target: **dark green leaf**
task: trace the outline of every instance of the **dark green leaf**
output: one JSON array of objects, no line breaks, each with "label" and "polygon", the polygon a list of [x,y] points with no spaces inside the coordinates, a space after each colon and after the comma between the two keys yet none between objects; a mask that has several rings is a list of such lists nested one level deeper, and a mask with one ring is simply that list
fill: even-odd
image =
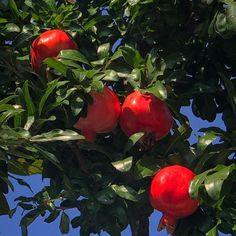
[{"label": "dark green leaf", "polygon": [[119,51],[121,51],[123,57],[126,63],[135,68],[139,67],[140,66],[144,63],[144,61],[139,52],[135,50],[135,49],[131,47],[127,47],[127,46],[125,47],[123,46],[119,48]]},{"label": "dark green leaf", "polygon": [[35,209],[29,212],[21,219],[20,226],[27,227],[32,223],[33,223],[36,218],[40,215],[41,211],[39,209]]},{"label": "dark green leaf", "polygon": [[1,191],[0,194],[0,204],[1,202],[0,207],[0,215],[5,215],[9,214],[10,210],[7,200],[5,196]]},{"label": "dark green leaf", "polygon": [[58,210],[53,210],[50,214],[44,221],[44,222],[49,223],[50,223],[56,220],[59,215],[60,215],[60,211]]},{"label": "dark green leaf", "polygon": [[129,137],[128,141],[125,145],[124,149],[124,153],[127,153],[139,140],[143,137],[144,133],[142,132],[138,133],[136,133]]},{"label": "dark green leaf", "polygon": [[61,216],[60,225],[59,224],[60,232],[63,234],[67,234],[69,231],[70,220],[68,215],[64,212],[63,212]]},{"label": "dark green leaf", "polygon": [[106,188],[98,192],[95,196],[98,201],[99,202],[105,205],[109,205],[113,203],[114,203],[115,199],[115,192],[109,187]]},{"label": "dark green leaf", "polygon": [[78,228],[80,225],[80,217],[78,216],[74,218],[71,220],[72,229],[73,228]]},{"label": "dark green leaf", "polygon": [[17,179],[18,184],[19,184],[26,187],[33,193],[33,191],[31,187],[27,182],[22,179]]}]

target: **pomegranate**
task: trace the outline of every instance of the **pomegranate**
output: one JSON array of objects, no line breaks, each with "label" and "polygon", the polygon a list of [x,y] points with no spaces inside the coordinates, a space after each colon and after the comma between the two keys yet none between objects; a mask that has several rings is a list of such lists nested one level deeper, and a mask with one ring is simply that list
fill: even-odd
[{"label": "pomegranate", "polygon": [[151,94],[143,94],[139,91],[135,91],[128,95],[125,100],[122,107],[120,119],[120,124],[121,128],[128,137],[135,133],[140,132],[144,132],[146,137],[151,137],[155,139],[153,140],[158,140],[162,138],[167,135],[170,130],[172,126],[173,120],[170,111],[165,103],[153,95]]},{"label": "pomegranate", "polygon": [[38,38],[34,40],[31,46],[30,52],[31,56],[31,65],[33,70],[38,73],[43,64],[43,60],[49,57],[57,57],[61,50],[72,49],[78,49],[77,45],[73,40],[65,31],[57,29],[54,29],[43,32]]},{"label": "pomegranate", "polygon": [[94,141],[97,133],[105,133],[110,132],[116,127],[120,113],[120,105],[119,100],[116,94],[112,90],[105,86],[103,92],[91,91],[90,95],[92,95],[93,103],[88,105],[87,111],[87,115],[85,118],[81,117],[75,125],[75,128],[79,129],[85,137],[87,141]]},{"label": "pomegranate", "polygon": [[162,168],[154,177],[151,184],[150,193],[150,200],[152,207],[164,213],[161,219],[158,228],[158,232],[165,228],[167,229],[168,233],[173,234],[177,221],[177,219],[186,217],[192,215],[197,209],[199,204],[197,200],[191,199],[189,193],[189,189],[190,183],[196,174],[189,169],[185,167],[178,165],[174,165]]}]

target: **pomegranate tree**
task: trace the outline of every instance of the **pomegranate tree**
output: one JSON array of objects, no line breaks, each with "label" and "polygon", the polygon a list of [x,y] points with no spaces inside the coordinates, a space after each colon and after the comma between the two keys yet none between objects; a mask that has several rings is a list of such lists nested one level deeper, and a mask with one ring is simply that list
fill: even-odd
[{"label": "pomegranate tree", "polygon": [[44,32],[37,38],[32,43],[30,51],[32,68],[35,72],[39,72],[44,60],[49,57],[53,57],[56,58],[60,52],[61,50],[72,49],[78,49],[77,45],[73,40],[65,31],[57,29],[53,29]]},{"label": "pomegranate tree", "polygon": [[116,126],[119,118],[120,112],[120,105],[119,100],[116,94],[110,89],[105,85],[103,92],[100,92],[93,90],[90,94],[93,100],[93,103],[88,105],[87,111],[87,115],[85,118],[83,117],[80,118],[75,125],[75,128],[79,129],[85,137],[87,141],[94,141],[97,133],[104,133],[111,132]]},{"label": "pomegranate tree", "polygon": [[154,177],[151,184],[150,193],[150,200],[152,207],[164,213],[161,219],[158,227],[158,231],[160,231],[164,228],[166,228],[169,234],[173,233],[176,225],[177,219],[186,217],[192,215],[197,209],[199,204],[197,200],[191,199],[189,193],[189,189],[190,183],[195,176],[194,172],[187,168],[179,165],[174,165],[162,168]]},{"label": "pomegranate tree", "polygon": [[147,93],[143,94],[139,91],[135,91],[128,95],[125,100],[122,107],[120,119],[120,124],[121,128],[128,137],[135,133],[140,132],[144,132],[146,137],[150,136],[156,140],[158,140],[162,138],[168,134],[172,126],[173,120],[171,113],[166,104],[152,94]]}]

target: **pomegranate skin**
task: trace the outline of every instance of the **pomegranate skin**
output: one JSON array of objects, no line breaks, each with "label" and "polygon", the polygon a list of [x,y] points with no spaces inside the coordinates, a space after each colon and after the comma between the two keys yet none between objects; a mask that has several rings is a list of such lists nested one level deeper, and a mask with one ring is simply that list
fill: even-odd
[{"label": "pomegranate skin", "polygon": [[119,100],[116,94],[110,89],[106,86],[104,86],[104,90],[102,93],[95,91],[91,91],[90,95],[92,95],[93,103],[88,105],[87,111],[87,115],[85,118],[81,117],[76,123],[74,127],[80,130],[85,137],[87,141],[94,141],[97,133],[104,133],[111,132],[116,126],[118,122],[120,111],[121,110]]},{"label": "pomegranate skin", "polygon": [[191,170],[185,167],[178,165],[173,165],[161,169],[154,177],[151,184],[150,193],[150,200],[152,207],[160,211],[165,215],[177,219],[182,218],[188,216],[192,214],[197,210],[198,206],[198,201],[190,198],[189,191],[189,186],[191,182],[195,175]]},{"label": "pomegranate skin", "polygon": [[31,65],[33,70],[37,73],[39,72],[44,60],[49,57],[53,57],[56,58],[60,52],[61,50],[72,49],[77,50],[78,48],[77,44],[73,41],[73,40],[65,31],[57,29],[54,29],[43,32],[38,38],[35,39],[31,45],[30,53],[31,57]]},{"label": "pomegranate skin", "polygon": [[125,100],[122,107],[121,111],[120,122],[120,126],[124,133],[128,136],[130,136],[135,133],[140,132],[144,132],[146,136],[150,134],[154,136],[155,140],[159,140],[168,134],[171,128],[173,123],[173,119],[169,109],[165,103],[153,95],[151,94],[143,94],[139,91],[135,91],[128,95]]}]

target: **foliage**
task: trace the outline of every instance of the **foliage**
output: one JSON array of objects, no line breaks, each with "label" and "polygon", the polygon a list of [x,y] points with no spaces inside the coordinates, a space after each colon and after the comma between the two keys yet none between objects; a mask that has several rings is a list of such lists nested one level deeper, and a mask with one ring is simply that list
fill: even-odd
[{"label": "foliage", "polygon": [[[80,236],[98,233],[103,229],[113,236],[117,235],[130,224],[133,235],[139,235],[143,220],[152,213],[148,193],[151,179],[155,172],[163,166],[174,164],[184,165],[192,169],[198,174],[190,186],[191,196],[200,200],[200,208],[193,216],[180,220],[174,235],[217,235],[218,230],[236,236],[236,194],[234,186],[236,179],[235,153],[236,147],[236,20],[236,2],[232,0],[175,1],[171,0],[97,0],[93,1],[17,0],[0,0],[0,178],[0,213],[12,215],[16,209],[9,209],[6,197],[9,188],[15,189],[10,180],[15,179],[20,184],[30,188],[21,176],[41,173],[44,178],[50,178],[50,184],[33,196],[21,196],[16,199],[17,207],[21,207],[25,212],[20,224],[22,228],[22,235],[27,235],[27,227],[40,215],[44,216],[47,223],[53,222],[57,217],[61,217],[60,228],[62,234],[67,234],[70,224],[75,228],[80,227]],[[88,93],[93,89],[100,90],[104,84],[109,86],[118,94],[121,104],[126,96],[136,88],[151,93],[167,102],[175,119],[172,132],[163,139],[156,142],[152,148],[146,149],[138,142],[143,134],[136,134],[128,139],[118,126],[114,132],[107,134],[98,134],[95,143],[86,142],[83,136],[73,126],[80,116],[85,116],[87,104],[91,102]],[[30,44],[40,33],[53,28],[59,28],[69,32],[79,47],[79,51],[69,50],[60,51],[59,60],[49,58],[44,61],[47,79],[32,72],[29,55]],[[225,131],[215,127],[200,129],[198,143],[190,144],[188,140],[192,133],[188,118],[181,113],[182,106],[191,106],[194,115],[210,122],[215,120],[217,114],[221,114],[226,127]],[[70,219],[65,210],[69,208],[75,208],[79,210],[77,218]]]}]

